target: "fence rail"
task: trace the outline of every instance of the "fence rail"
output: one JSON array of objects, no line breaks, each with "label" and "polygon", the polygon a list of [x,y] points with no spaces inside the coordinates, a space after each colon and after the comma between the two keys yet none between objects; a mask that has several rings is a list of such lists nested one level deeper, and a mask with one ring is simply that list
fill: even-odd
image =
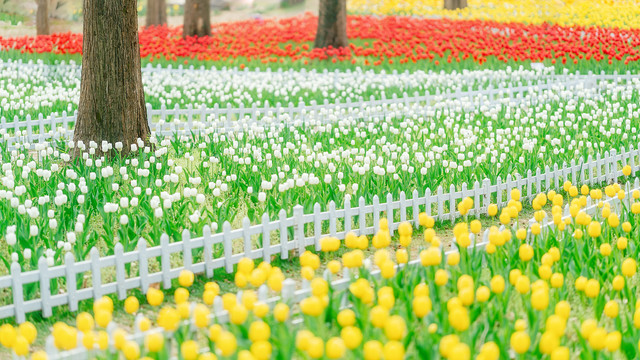
[{"label": "fence rail", "polygon": [[[418,214],[423,211],[440,221],[454,221],[461,216],[455,207],[465,196],[474,199],[474,207],[468,214],[477,217],[486,213],[489,204],[494,203],[503,206],[509,201],[511,189],[520,189],[524,199],[530,199],[541,191],[559,188],[564,180],[593,184],[613,181],[623,175],[621,168],[629,164],[634,172],[640,169],[640,151],[633,148],[627,151],[623,148],[619,154],[614,150],[587,159],[537,170],[535,174],[528,172],[526,177],[508,175],[504,182],[500,177],[494,184],[488,178],[469,187],[465,182],[459,189],[452,185],[447,193],[441,186],[433,193],[429,188],[422,192],[414,190],[409,199],[403,191],[396,200],[390,193],[383,204],[376,195],[371,204],[365,204],[364,198],[360,197],[357,206],[352,207],[350,198],[346,196],[343,209],[337,209],[334,202],[328,203],[328,211],[320,211],[320,205],[316,203],[312,213],[305,213],[300,205],[293,208],[293,216],[288,217],[283,209],[273,221],[268,214],[264,214],[260,224],[252,225],[248,218],[243,219],[241,228],[232,229],[228,221],[224,223],[219,233],[206,226],[201,237],[193,238],[187,230],[183,231],[182,241],[170,243],[168,236],[162,235],[159,246],[148,247],[146,240],[141,239],[134,251],[124,252],[121,243],[116,244],[113,255],[101,256],[96,248],[90,249],[90,260],[76,261],[71,253],[66,253],[65,264],[51,267],[41,258],[37,269],[23,272],[18,263],[12,263],[9,275],[0,277],[0,291],[11,289],[13,303],[0,307],[0,319],[12,317],[19,323],[24,322],[27,313],[41,311],[43,317],[51,317],[53,308],[65,305],[72,311],[77,311],[79,301],[92,298],[96,299],[108,294],[116,294],[121,299],[125,299],[128,290],[139,289],[145,294],[151,284],[162,283],[163,288],[171,288],[171,283],[184,268],[211,278],[215,270],[223,268],[232,273],[234,264],[244,257],[270,262],[274,256],[288,260],[291,250],[301,254],[309,245],[320,251],[320,240],[327,235],[343,239],[350,230],[358,234],[374,234],[378,229],[380,217],[385,216],[389,221],[389,228],[392,235],[401,222],[409,221],[415,226],[419,225]],[[105,269],[115,269],[115,279],[105,279],[102,274]],[[159,271],[150,270],[149,263],[158,259]],[[25,287],[37,295],[25,300]],[[58,285],[59,293],[51,293],[52,282]],[[242,243],[242,251],[234,251],[234,243]],[[125,270],[130,267],[139,269],[137,273],[129,274]],[[254,240],[261,236],[262,244],[258,246]],[[177,267],[175,253],[183,265]],[[222,256],[214,256],[215,249]],[[202,254],[194,257],[194,250]]]}]

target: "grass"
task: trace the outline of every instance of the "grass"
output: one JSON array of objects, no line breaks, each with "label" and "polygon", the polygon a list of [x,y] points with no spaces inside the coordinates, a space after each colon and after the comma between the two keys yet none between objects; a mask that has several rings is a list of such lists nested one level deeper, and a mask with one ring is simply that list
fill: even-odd
[{"label": "grass", "polygon": [[[342,71],[359,68],[372,69],[377,72],[403,71],[414,72],[419,70],[426,71],[444,71],[449,72],[456,71],[489,69],[493,70],[519,67],[530,68],[532,61],[500,61],[494,58],[489,58],[485,64],[479,64],[470,59],[463,60],[459,62],[446,63],[446,59],[450,52],[446,51],[442,57],[431,60],[420,60],[414,63],[399,64],[397,60],[391,64],[386,61],[377,66],[371,65],[365,65],[365,60],[377,60],[377,58],[363,57],[353,58],[357,61],[353,65],[350,61],[334,62],[330,60],[308,60],[308,64],[304,64],[304,60],[292,61],[287,58],[281,58],[281,62],[273,62],[263,63],[259,60],[254,59],[247,61],[246,57],[239,56],[235,59],[224,61],[198,60],[187,57],[179,57],[174,61],[166,58],[152,59],[148,57],[142,58],[141,64],[143,67],[149,65],[167,67],[189,66],[211,68],[238,67],[242,64],[251,69],[264,70],[268,69],[275,70],[282,68],[295,70],[306,69],[326,70],[331,71],[338,70]],[[565,64],[553,63],[548,59],[542,62],[546,66],[554,66],[557,74],[562,74],[565,70],[587,74],[590,70],[595,73],[604,72],[608,74],[630,72],[634,73],[640,71],[640,62],[634,62],[625,65],[624,61],[613,60],[610,65],[606,60],[599,61],[593,60],[580,60],[577,65],[570,61]],[[41,61],[47,64],[54,64],[74,62],[81,63],[82,58],[81,54],[23,53],[18,50],[5,50],[0,52],[0,60],[7,61],[11,60],[34,61]],[[361,47],[365,42],[370,42],[375,39],[352,39],[352,43]],[[284,42],[281,47],[287,46]]]},{"label": "grass", "polygon": [[[93,299],[80,301],[78,312],[70,312],[67,306],[55,307],[51,317],[45,318],[38,312],[27,314],[27,320],[34,323],[40,335],[34,345],[35,349],[43,349],[46,339],[42,334],[48,334],[53,324],[60,321],[70,324],[74,324],[77,313],[85,311],[92,313]],[[214,281],[221,287],[221,294],[229,292],[236,292],[240,290],[234,283],[234,273],[228,274],[223,268],[215,269],[213,278],[208,278],[203,274],[197,275],[193,285],[190,289],[191,299],[201,298],[207,282]],[[292,260],[282,260],[276,255],[270,263],[274,266],[280,267],[286,278],[295,279],[298,288],[302,281],[300,273],[301,267],[295,256]],[[127,330],[132,331],[134,324],[134,318],[123,311],[124,301],[119,300],[114,293],[108,296],[114,301],[114,322]],[[436,221],[434,229],[441,239],[444,252],[453,248],[453,224],[449,221]],[[147,305],[145,295],[137,288],[128,292],[127,296],[135,296],[140,302],[141,306],[140,313],[154,320],[158,309]],[[423,238],[421,233],[415,231],[411,245],[408,249],[411,259],[415,259],[424,246]],[[339,251],[332,253],[319,253],[321,261],[321,266],[316,273],[321,274],[329,261],[338,258],[346,251],[343,246]],[[525,202],[518,221],[518,226],[524,226],[533,215],[533,209],[529,203]],[[165,304],[174,304],[173,294],[179,286],[178,279],[173,279],[170,289],[162,289],[165,295]],[[481,222],[483,230],[495,225],[499,226],[497,219],[483,215],[478,218]],[[509,302],[515,307],[507,313],[507,318],[517,318],[518,310],[518,302]],[[181,266],[181,259],[175,257],[172,261],[172,267]],[[366,257],[373,256],[375,249],[371,247],[364,252]],[[103,274],[103,281],[113,281],[115,274],[111,273],[112,278],[108,280],[109,274]],[[6,323],[15,324],[14,319],[2,319],[0,324]],[[483,269],[481,278],[485,278],[489,275],[487,269]],[[393,242],[391,250],[399,248],[399,243]],[[4,349],[0,349],[0,355],[11,353]],[[312,230],[307,229],[307,236],[312,236]],[[328,225],[323,229],[323,233],[328,233]],[[152,287],[161,288],[161,284],[153,284]],[[272,234],[275,239],[280,237],[276,234]],[[313,245],[306,248],[313,251]],[[338,231],[343,231],[338,223]],[[550,211],[550,205],[545,209]],[[367,220],[372,222],[372,216]],[[276,295],[270,291],[270,296]],[[580,319],[577,314],[575,320]]]},{"label": "grass", "polygon": [[25,16],[18,14],[6,12],[0,12],[0,22],[7,22],[11,25],[14,26],[27,20],[28,18]]}]

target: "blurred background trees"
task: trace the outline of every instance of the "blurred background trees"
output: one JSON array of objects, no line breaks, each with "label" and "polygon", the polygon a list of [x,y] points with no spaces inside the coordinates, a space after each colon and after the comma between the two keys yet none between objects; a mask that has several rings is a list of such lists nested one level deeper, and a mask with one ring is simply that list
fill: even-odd
[{"label": "blurred background trees", "polygon": [[167,7],[166,0],[147,0],[146,17],[146,26],[154,26],[163,25],[167,24]]}]

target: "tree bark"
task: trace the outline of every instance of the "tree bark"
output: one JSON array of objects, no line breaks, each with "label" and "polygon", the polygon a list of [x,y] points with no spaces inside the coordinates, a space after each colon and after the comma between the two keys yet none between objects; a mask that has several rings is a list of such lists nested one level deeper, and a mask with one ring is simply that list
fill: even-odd
[{"label": "tree bark", "polygon": [[346,0],[320,0],[319,9],[318,26],[314,46],[317,48],[324,48],[330,46],[337,48],[348,46],[348,40],[346,30]]},{"label": "tree bark", "polygon": [[37,35],[50,35],[49,18],[49,0],[38,0],[37,2],[36,25]]},{"label": "tree bark", "polygon": [[467,0],[444,0],[444,8],[448,10],[452,10],[461,9],[467,7]]},{"label": "tree bark", "polygon": [[146,143],[150,134],[142,83],[136,0],[83,0],[83,47],[80,100],[74,134],[74,142],[82,141],[88,147],[92,140],[100,146],[104,140],[115,148],[118,142],[122,143],[125,155],[132,149],[130,145],[141,139]]},{"label": "tree bark", "polygon": [[147,4],[146,21],[146,26],[154,26],[163,25],[167,24],[167,17],[166,0],[148,0]]},{"label": "tree bark", "polygon": [[211,35],[210,14],[210,5],[209,0],[186,0],[185,4],[184,15],[183,37],[192,36],[197,36],[199,37]]}]

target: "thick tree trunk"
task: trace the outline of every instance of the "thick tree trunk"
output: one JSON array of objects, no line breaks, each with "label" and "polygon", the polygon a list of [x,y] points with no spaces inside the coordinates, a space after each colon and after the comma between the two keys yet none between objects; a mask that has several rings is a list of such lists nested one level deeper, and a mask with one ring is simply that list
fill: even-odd
[{"label": "thick tree trunk", "polygon": [[199,37],[211,35],[210,14],[210,5],[209,0],[186,0],[185,4],[184,15],[183,37],[192,36],[197,36]]},{"label": "thick tree trunk", "polygon": [[346,0],[320,0],[319,9],[318,26],[314,46],[317,48],[324,48],[330,46],[337,48],[348,46],[348,40],[346,30]]},{"label": "thick tree trunk", "polygon": [[80,98],[74,136],[74,142],[82,141],[88,147],[92,140],[100,146],[104,140],[111,144],[115,150],[118,142],[123,143],[123,153],[128,153],[133,143],[140,139],[147,142],[150,134],[141,76],[140,53],[138,34],[137,11],[136,0],[83,0],[83,49]]},{"label": "thick tree trunk", "polygon": [[154,26],[163,25],[167,24],[167,17],[166,0],[148,0],[147,4],[146,21],[146,26]]},{"label": "thick tree trunk", "polygon": [[37,35],[50,35],[49,20],[49,0],[38,0],[37,2],[36,25]]},{"label": "thick tree trunk", "polygon": [[444,0],[444,8],[448,10],[452,10],[461,9],[467,7],[467,0]]}]

